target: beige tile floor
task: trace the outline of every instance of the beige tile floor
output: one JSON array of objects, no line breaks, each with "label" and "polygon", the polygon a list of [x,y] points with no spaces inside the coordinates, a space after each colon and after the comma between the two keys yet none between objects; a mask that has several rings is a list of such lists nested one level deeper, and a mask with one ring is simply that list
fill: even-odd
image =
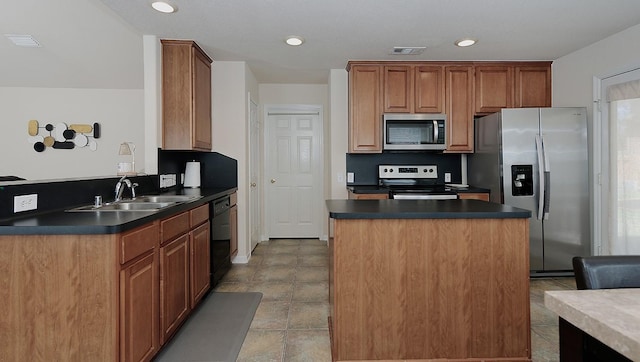
[{"label": "beige tile floor", "polygon": [[[238,357],[238,361],[278,361],[311,361],[318,362],[331,361],[329,337],[327,326],[328,308],[328,263],[326,242],[312,239],[280,239],[262,242],[256,247],[248,264],[234,264],[231,270],[216,287],[216,291],[258,291],[264,294]],[[531,322],[532,358],[534,362],[558,361],[558,337],[557,316],[545,308],[543,296],[545,290],[556,290],[575,289],[573,278],[531,279]]]}]

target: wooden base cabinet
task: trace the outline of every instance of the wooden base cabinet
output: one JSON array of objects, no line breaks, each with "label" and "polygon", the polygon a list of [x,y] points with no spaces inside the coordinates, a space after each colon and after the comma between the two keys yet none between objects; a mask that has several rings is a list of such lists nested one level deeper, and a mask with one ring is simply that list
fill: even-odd
[{"label": "wooden base cabinet", "polygon": [[172,336],[186,318],[190,310],[189,277],[189,234],[184,234],[166,245],[160,248],[160,294],[161,306],[160,310],[161,332],[161,340],[163,344]]},{"label": "wooden base cabinet", "polygon": [[191,308],[194,308],[207,293],[210,285],[210,224],[207,222],[190,231],[190,296]]},{"label": "wooden base cabinet", "polygon": [[502,219],[331,219],[333,233],[329,240],[329,286],[331,347],[334,361],[380,360],[391,361],[531,361],[529,281],[529,219],[506,218]]},{"label": "wooden base cabinet", "polygon": [[67,361],[71,362],[100,361],[151,361],[166,341],[170,338],[209,289],[209,205],[206,204],[161,220],[157,220],[120,234],[88,235],[0,235],[0,261],[4,278],[0,283],[0,299],[9,306],[0,310],[0,361]]},{"label": "wooden base cabinet", "polygon": [[121,330],[120,337],[120,361],[149,361],[159,351],[159,346],[158,273],[158,262],[156,253],[150,252],[140,259],[123,269],[120,273],[120,319]]}]

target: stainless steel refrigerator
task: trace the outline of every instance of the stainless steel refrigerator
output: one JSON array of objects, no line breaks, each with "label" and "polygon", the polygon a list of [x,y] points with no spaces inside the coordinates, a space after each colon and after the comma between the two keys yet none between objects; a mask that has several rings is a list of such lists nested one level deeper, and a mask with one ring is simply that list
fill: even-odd
[{"label": "stainless steel refrigerator", "polygon": [[530,229],[530,263],[531,275],[568,275],[572,269],[572,257],[591,255],[590,218],[586,108],[526,108],[522,109],[507,109],[475,120],[475,153],[468,156],[468,184],[491,189],[490,201],[531,210]]}]

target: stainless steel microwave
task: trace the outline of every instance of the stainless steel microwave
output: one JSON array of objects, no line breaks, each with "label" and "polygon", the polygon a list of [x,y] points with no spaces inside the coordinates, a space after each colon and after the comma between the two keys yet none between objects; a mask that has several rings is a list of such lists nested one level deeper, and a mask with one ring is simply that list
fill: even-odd
[{"label": "stainless steel microwave", "polygon": [[438,150],[445,150],[446,146],[446,114],[405,114],[393,113],[393,114],[383,114],[383,150],[397,151]]}]

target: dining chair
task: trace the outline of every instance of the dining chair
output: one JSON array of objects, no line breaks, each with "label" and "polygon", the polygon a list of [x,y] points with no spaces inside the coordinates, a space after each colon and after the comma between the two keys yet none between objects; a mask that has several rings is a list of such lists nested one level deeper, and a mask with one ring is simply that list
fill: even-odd
[{"label": "dining chair", "polygon": [[605,289],[628,288],[640,288],[640,255],[609,255],[605,256],[591,256],[585,257],[577,256],[572,259],[577,289],[581,290],[588,289]]}]

